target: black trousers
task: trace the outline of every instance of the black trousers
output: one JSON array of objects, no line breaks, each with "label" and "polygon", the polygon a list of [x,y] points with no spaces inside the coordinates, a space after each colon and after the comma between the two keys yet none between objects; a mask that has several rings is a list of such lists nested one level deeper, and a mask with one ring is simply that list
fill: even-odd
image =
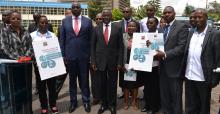
[{"label": "black trousers", "polygon": [[186,99],[185,97],[186,103],[185,101],[186,110],[186,114],[210,114],[210,108],[211,92],[211,87],[210,87],[204,82],[188,80],[186,78],[185,87],[185,93]]},{"label": "black trousers", "polygon": [[41,81],[39,71],[36,65],[37,64],[34,64],[35,68],[36,81],[38,91],[39,95],[39,99],[41,104],[41,108],[43,109],[47,109],[48,107],[48,100],[47,91],[46,91],[48,87],[49,99],[49,106],[52,107],[56,106],[56,78],[54,78],[56,77],[45,80]]},{"label": "black trousers", "polygon": [[91,77],[91,88],[92,92],[91,90],[93,98],[99,100],[101,99],[101,84],[100,86],[101,82],[101,75],[97,75],[99,74],[95,71],[90,71]]},{"label": "black trousers", "polygon": [[165,73],[161,74],[160,75],[160,87],[161,103],[162,111],[167,113],[168,114],[181,114],[183,113],[182,104],[182,92],[183,80],[180,78],[173,78],[167,77]]},{"label": "black trousers", "polygon": [[101,86],[101,105],[105,106],[106,107],[116,107],[116,103],[117,91],[117,85],[118,75],[118,71],[116,70],[110,70],[106,69],[105,71],[101,71],[99,70],[97,71],[97,75],[99,75],[101,79],[100,84],[101,84],[100,88]]},{"label": "black trousers", "polygon": [[144,92],[145,106],[149,107],[150,109],[154,111],[158,111],[160,108],[160,93],[159,80],[159,76],[158,67],[153,67],[152,72],[141,72],[144,74],[142,74],[144,78]]}]

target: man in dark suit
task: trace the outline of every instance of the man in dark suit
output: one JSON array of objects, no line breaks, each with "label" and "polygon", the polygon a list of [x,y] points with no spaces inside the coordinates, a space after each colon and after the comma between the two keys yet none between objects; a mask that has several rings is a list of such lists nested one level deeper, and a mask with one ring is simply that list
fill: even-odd
[{"label": "man in dark suit", "polygon": [[93,32],[91,46],[91,61],[92,69],[97,72],[96,73],[98,78],[101,78],[100,87],[102,87],[101,92],[101,106],[99,110],[98,109],[98,114],[102,114],[103,112],[109,108],[111,112],[111,114],[116,114],[116,103],[117,89],[118,69],[122,69],[123,61],[123,52],[124,48],[123,45],[123,41],[121,31],[117,24],[111,22],[112,15],[111,11],[107,10],[103,10],[102,13],[103,20],[103,24],[96,26]]},{"label": "man in dark suit", "polygon": [[159,51],[158,52],[155,56],[158,60],[162,60],[160,62],[160,81],[161,99],[162,111],[166,114],[182,114],[182,87],[183,77],[181,73],[181,70],[183,66],[183,57],[188,31],[187,25],[176,20],[175,19],[175,12],[173,7],[171,6],[166,6],[163,12],[164,18],[165,19],[167,23],[165,27],[164,28],[164,43],[165,41],[164,48],[165,52]]},{"label": "man in dark suit", "polygon": [[199,8],[195,10],[195,15],[196,29],[189,32],[189,36],[188,36],[184,59],[186,64],[184,70],[186,79],[185,86],[186,114],[210,114],[210,108],[211,92],[212,88],[216,86],[218,83],[218,76],[219,74],[213,72],[213,70],[220,66],[220,41],[219,36],[220,38],[220,32],[208,26],[207,21],[208,17],[207,12],[203,9]]},{"label": "man in dark suit", "polygon": [[72,7],[72,11],[73,15],[71,16],[67,16],[63,21],[61,29],[60,42],[62,52],[64,59],[67,64],[67,66],[69,74],[69,79],[70,101],[71,103],[69,109],[69,113],[73,112],[76,108],[78,103],[77,102],[77,78],[78,76],[79,86],[82,91],[82,98],[84,106],[86,112],[90,112],[91,109],[90,104],[90,97],[89,80],[89,76],[90,46],[90,39],[92,32],[92,21],[89,19],[81,15],[81,9],[82,11],[80,4],[77,2],[73,2]]}]

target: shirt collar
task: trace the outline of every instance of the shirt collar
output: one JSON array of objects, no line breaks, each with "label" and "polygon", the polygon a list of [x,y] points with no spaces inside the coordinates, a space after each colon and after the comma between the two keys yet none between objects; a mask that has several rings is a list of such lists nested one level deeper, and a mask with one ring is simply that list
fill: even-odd
[{"label": "shirt collar", "polygon": [[206,26],[203,32],[199,33],[198,32],[196,28],[194,32],[198,34],[205,35],[207,31],[208,27],[207,23]]},{"label": "shirt collar", "polygon": [[128,21],[125,19],[124,18],[124,23],[129,22],[133,19],[130,18]]},{"label": "shirt collar", "polygon": [[[80,15],[79,14],[78,19],[81,19],[83,17]],[[75,19],[77,17],[73,15],[72,18],[73,19]]]},{"label": "shirt collar", "polygon": [[40,37],[45,36],[47,38],[51,38],[52,36],[48,30],[47,31],[45,34],[41,34],[39,31],[39,28],[36,33],[37,36]]},{"label": "shirt collar", "polygon": [[[175,20],[175,19],[169,23],[169,27],[172,26]],[[166,25],[168,25],[167,23]]]},{"label": "shirt collar", "polygon": [[[110,22],[107,24],[109,28],[110,25],[111,27],[111,22]],[[106,24],[104,22],[103,24],[104,28]]]}]

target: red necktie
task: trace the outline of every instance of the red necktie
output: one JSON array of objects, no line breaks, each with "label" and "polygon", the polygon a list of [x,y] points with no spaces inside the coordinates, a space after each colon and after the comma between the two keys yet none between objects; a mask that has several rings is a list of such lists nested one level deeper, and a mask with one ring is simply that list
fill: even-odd
[{"label": "red necktie", "polygon": [[74,22],[75,20],[74,27],[74,31],[76,35],[77,36],[79,32],[79,26],[78,21],[78,17],[75,17]]},{"label": "red necktie", "polygon": [[108,25],[106,23],[105,28],[104,35],[106,46],[108,43]]}]

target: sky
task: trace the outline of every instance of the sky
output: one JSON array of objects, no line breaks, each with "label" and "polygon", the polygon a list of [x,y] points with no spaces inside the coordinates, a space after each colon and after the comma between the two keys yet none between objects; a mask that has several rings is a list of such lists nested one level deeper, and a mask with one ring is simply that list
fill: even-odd
[{"label": "sky", "polygon": [[[204,8],[206,7],[206,0],[161,0],[161,6],[163,10],[165,6],[173,6],[175,10],[177,15],[182,15],[182,14],[187,3],[189,4],[187,5],[191,5],[195,7],[196,8]],[[144,4],[146,4],[148,0],[130,0],[131,6],[136,7],[139,5]],[[215,1],[215,0],[207,0],[208,2],[212,2]],[[216,0],[219,4],[220,2],[220,0]]]}]

